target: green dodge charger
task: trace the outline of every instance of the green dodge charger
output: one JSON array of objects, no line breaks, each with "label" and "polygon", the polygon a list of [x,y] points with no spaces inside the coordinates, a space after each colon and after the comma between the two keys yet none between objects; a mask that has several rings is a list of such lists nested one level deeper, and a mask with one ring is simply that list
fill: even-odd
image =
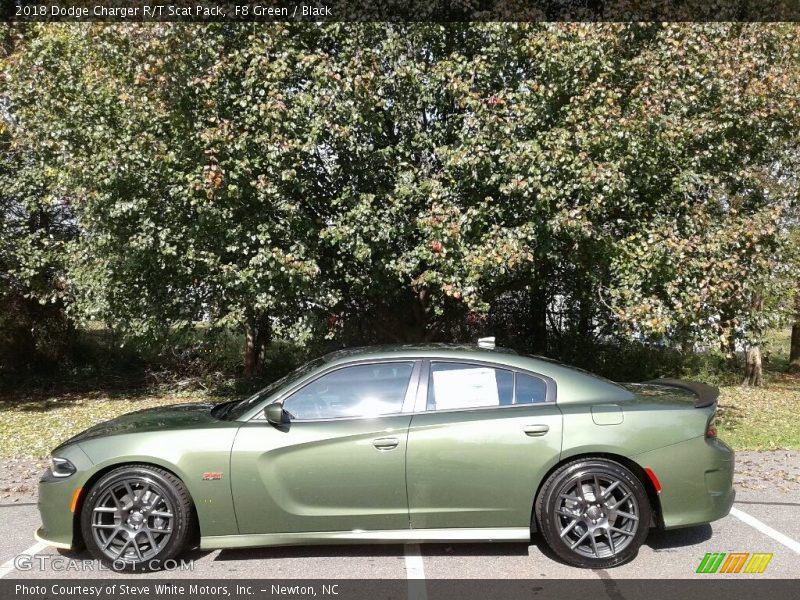
[{"label": "green dodge charger", "polygon": [[94,556],[120,570],[156,570],[194,544],[207,549],[309,544],[487,541],[529,541],[532,533],[541,535],[556,556],[573,566],[608,568],[633,559],[651,527],[676,528],[711,522],[728,514],[733,501],[734,452],[716,436],[714,420],[718,390],[700,383],[662,379],[641,384],[618,384],[548,360],[480,346],[400,346],[338,351],[313,361],[247,399],[215,405],[186,404],[134,412],[90,428],[55,448],[38,490],[42,524],[35,537],[59,549],[86,546]]}]

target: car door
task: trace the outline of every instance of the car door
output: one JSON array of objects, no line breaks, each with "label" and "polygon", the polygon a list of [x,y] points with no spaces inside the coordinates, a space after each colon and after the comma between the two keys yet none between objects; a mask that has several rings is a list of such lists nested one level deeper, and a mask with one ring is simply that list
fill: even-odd
[{"label": "car door", "polygon": [[410,425],[407,454],[407,474],[411,529],[514,527],[529,527],[534,495],[543,476],[559,459],[562,434],[562,416],[555,403],[555,383],[546,378],[485,364],[466,362],[432,361],[426,366],[420,385],[420,397]]},{"label": "car door", "polygon": [[283,399],[283,408],[291,417],[285,426],[275,426],[263,420],[251,421],[242,426],[234,443],[231,461],[232,487],[239,531],[244,534],[296,532],[409,529],[405,473],[405,455],[408,428],[421,365],[419,361],[385,361],[342,366],[326,372]]}]

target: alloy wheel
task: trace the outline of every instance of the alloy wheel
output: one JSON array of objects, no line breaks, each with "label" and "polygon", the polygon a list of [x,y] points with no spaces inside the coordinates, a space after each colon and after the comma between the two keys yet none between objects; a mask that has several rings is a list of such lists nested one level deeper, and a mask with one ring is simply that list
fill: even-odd
[{"label": "alloy wheel", "polygon": [[633,492],[624,481],[607,473],[588,473],[584,472],[570,479],[559,489],[555,512],[560,537],[572,552],[590,558],[608,558],[613,557],[627,548],[635,537],[640,523],[639,505]]},{"label": "alloy wheel", "polygon": [[169,541],[172,535],[175,516],[175,509],[161,485],[150,479],[136,477],[116,481],[103,490],[92,508],[91,527],[95,543],[105,556],[114,561],[123,561],[127,563],[148,561],[158,555]]}]

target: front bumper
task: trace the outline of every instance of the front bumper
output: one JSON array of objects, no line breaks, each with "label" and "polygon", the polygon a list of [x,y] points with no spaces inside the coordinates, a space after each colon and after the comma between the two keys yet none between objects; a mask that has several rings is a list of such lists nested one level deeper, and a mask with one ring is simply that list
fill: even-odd
[{"label": "front bumper", "polygon": [[75,465],[78,471],[69,477],[55,478],[46,474],[39,480],[37,504],[42,523],[35,533],[36,539],[53,547],[64,549],[70,549],[75,547],[75,515],[72,511],[73,506],[79,510],[79,504],[73,502],[88,479],[92,463],[77,444],[59,448],[59,456],[66,458]]},{"label": "front bumper", "polygon": [[662,488],[659,497],[663,522],[666,529],[705,524],[728,516],[736,495],[733,486],[734,464],[734,451],[719,439],[708,439],[703,436],[655,450],[633,457],[640,466],[651,468],[660,481]]},{"label": "front bumper", "polygon": [[44,537],[45,535],[44,527],[41,527],[34,532],[34,537],[37,541],[48,545],[55,548],[68,550],[73,549],[74,545],[70,540],[70,543],[61,542]]},{"label": "front bumper", "polygon": [[38,490],[38,507],[42,523],[35,535],[36,539],[57,548],[72,548],[74,543],[74,514],[69,510],[76,487],[71,477],[61,481],[41,481]]}]

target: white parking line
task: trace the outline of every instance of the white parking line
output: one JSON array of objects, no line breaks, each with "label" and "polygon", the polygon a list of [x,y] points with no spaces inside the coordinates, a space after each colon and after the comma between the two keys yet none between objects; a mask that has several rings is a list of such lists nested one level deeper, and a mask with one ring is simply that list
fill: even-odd
[{"label": "white parking line", "polygon": [[46,543],[38,542],[32,546],[11,559],[10,559],[0,566],[0,579],[15,569],[17,559],[20,557],[25,555],[32,556],[40,552],[49,546]]},{"label": "white parking line", "polygon": [[730,514],[747,524],[794,551],[795,553],[800,554],[800,543],[792,539],[780,532],[772,528],[750,515],[736,508],[731,508]]},{"label": "white parking line", "polygon": [[404,547],[406,574],[408,581],[408,596],[409,600],[427,600],[427,594],[425,582],[424,564],[419,544],[406,544]]}]

